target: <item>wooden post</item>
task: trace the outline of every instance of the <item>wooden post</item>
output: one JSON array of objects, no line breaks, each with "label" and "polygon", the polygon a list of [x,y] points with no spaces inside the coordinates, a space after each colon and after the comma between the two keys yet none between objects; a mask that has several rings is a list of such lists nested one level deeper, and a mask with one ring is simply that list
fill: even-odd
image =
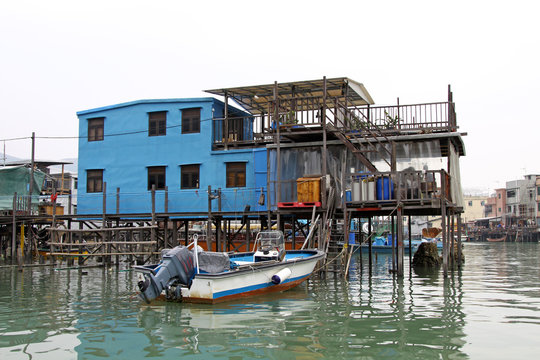
[{"label": "wooden post", "polygon": [[[206,238],[207,250],[209,251],[213,250],[211,248],[212,226],[212,208],[211,187],[212,186],[208,185],[208,212],[207,227]],[[217,248],[216,246],[216,251],[220,251]]]},{"label": "wooden post", "polygon": [[167,213],[168,213],[168,186],[165,186],[164,203],[164,212]]},{"label": "wooden post", "polygon": [[292,218],[292,222],[291,226],[292,230],[291,247],[291,250],[295,250],[296,236],[295,237],[296,231],[296,217],[293,213]]},{"label": "wooden post", "polygon": [[[270,191],[271,185],[270,187],[271,182],[270,173],[271,169],[270,164],[270,152],[268,148],[266,152],[267,154],[267,197],[266,201],[267,207],[267,218],[269,226],[271,225],[271,195]],[[260,229],[263,230],[262,227],[262,223]]]},{"label": "wooden post", "polygon": [[226,90],[224,93],[224,128],[224,132],[223,137],[224,135],[224,140],[225,150],[229,149],[228,148],[229,127],[228,110],[228,94]]},{"label": "wooden post", "polygon": [[[156,223],[155,198],[156,193],[155,192],[155,184],[152,184],[151,193],[151,207],[152,211],[151,216],[151,224],[152,228],[151,229],[151,241],[152,243],[155,247],[155,251],[158,252],[159,250],[159,245],[157,244],[156,237],[156,230],[154,227]],[[152,249],[152,246],[149,248]]]},{"label": "wooden post", "polygon": [[[84,262],[84,260],[82,256],[79,256],[78,259],[78,265],[82,265]],[[83,230],[83,222],[81,221],[79,221],[79,229]],[[82,241],[82,235],[81,233],[78,237],[78,242],[81,243]],[[78,250],[79,248],[81,252],[82,251],[82,247],[78,247]]]},{"label": "wooden post", "polygon": [[[53,230],[50,235],[51,237],[51,243],[53,243],[57,242],[58,236],[56,229],[56,189],[57,188],[53,187],[53,200],[54,198],[52,205],[52,218],[51,227]],[[50,244],[49,247],[50,259],[50,264],[55,264],[55,256],[51,254],[55,253],[54,252],[54,245]]]},{"label": "wooden post", "polygon": [[408,231],[409,237],[408,235],[409,241],[409,262],[410,270],[412,270],[412,233],[411,235],[412,230],[411,217],[409,214],[408,219]]},{"label": "wooden post", "polygon": [[[279,116],[278,91],[277,80],[274,84],[274,89],[273,93],[274,99],[274,120],[276,124],[276,130],[277,136],[274,137],[277,145],[276,152],[276,179],[277,183],[276,202],[277,206],[281,200],[281,160],[280,137],[280,121]],[[281,225],[281,220],[279,208],[277,210],[277,228],[280,229]]]},{"label": "wooden post", "polygon": [[28,213],[32,215],[32,203],[33,185],[34,181],[35,153],[35,132],[32,132],[32,138],[31,157],[31,161],[30,178],[29,182]]},{"label": "wooden post", "polygon": [[397,210],[397,244],[398,248],[397,255],[397,268],[398,276],[404,276],[404,255],[403,232],[403,225],[402,206],[400,205]]},{"label": "wooden post", "polygon": [[[102,204],[102,223],[101,228],[104,229],[106,228],[106,199],[107,183],[105,182],[103,183]],[[109,249],[107,244],[107,240],[108,234],[104,231],[103,230],[100,234],[102,239],[103,244],[102,247],[102,254],[109,253]],[[101,260],[105,263],[104,264],[108,265],[110,261],[109,257],[104,255]]]},{"label": "wooden post", "polygon": [[185,246],[189,245],[189,222],[190,221],[186,220],[184,222],[185,241]]},{"label": "wooden post", "polygon": [[461,223],[461,212],[458,212],[457,217],[457,238],[458,250],[457,257],[458,265],[457,263],[458,268],[461,268],[462,262],[462,247],[461,238],[462,234],[461,233],[461,228],[462,224]]},{"label": "wooden post", "polygon": [[397,257],[396,247],[397,243],[395,233],[395,219],[394,215],[391,215],[391,229],[392,241],[391,245],[392,251],[392,272],[394,272],[397,270],[396,263],[396,255]]},{"label": "wooden post", "polygon": [[224,219],[220,216],[218,217],[216,217],[216,249],[221,249],[222,247],[223,240],[222,227],[222,219]]},{"label": "wooden post", "polygon": [[441,172],[442,183],[441,186],[441,226],[442,230],[443,252],[443,271],[444,277],[448,277],[448,261],[447,254],[448,250],[447,241],[447,229],[446,218],[447,214],[446,203],[446,180],[445,173]]},{"label": "wooden post", "polygon": [[15,192],[13,197],[12,218],[12,234],[11,255],[11,263],[13,264],[15,263],[16,255],[16,235],[17,231],[16,226],[16,222],[17,200],[17,192]]},{"label": "wooden post", "polygon": [[70,194],[68,196],[68,214],[71,215],[72,215],[72,195],[70,191]]},{"label": "wooden post", "polygon": [[178,222],[177,220],[173,220],[172,223],[172,234],[171,239],[173,248],[175,246],[176,246],[180,245],[178,241]]},{"label": "wooden post", "polygon": [[[327,140],[326,117],[326,112],[327,90],[327,80],[325,75],[323,78],[323,102],[320,117],[323,134],[323,138],[322,159],[322,177],[321,181],[324,184],[321,184],[321,188],[324,189],[321,194],[321,202],[323,210],[327,207],[326,188],[327,162]],[[324,217],[323,219],[325,222],[326,220]]]},{"label": "wooden post", "polygon": [[372,240],[371,236],[372,224],[372,218],[371,215],[368,219],[368,239],[369,259],[369,273],[371,276],[372,270]]},{"label": "wooden post", "polygon": [[455,217],[453,209],[451,213],[450,237],[451,241],[450,242],[450,263],[452,268],[454,267],[455,261],[455,234],[454,228],[455,222]]}]

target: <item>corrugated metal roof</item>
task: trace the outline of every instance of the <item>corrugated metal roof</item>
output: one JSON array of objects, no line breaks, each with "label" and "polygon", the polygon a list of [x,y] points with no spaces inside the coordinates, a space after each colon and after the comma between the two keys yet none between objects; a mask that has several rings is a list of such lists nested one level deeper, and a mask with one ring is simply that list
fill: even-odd
[{"label": "corrugated metal roof", "polygon": [[[248,111],[255,114],[268,112],[268,105],[274,98],[274,91],[277,87],[277,97],[280,99],[291,99],[297,97],[323,97],[324,79],[318,79],[319,80],[302,81],[237,87],[206,90],[205,91],[211,94],[222,96],[226,95],[234,100]],[[336,97],[345,104],[345,96],[347,96],[347,104],[352,105],[359,106],[363,105],[374,104],[374,102],[364,85],[355,81],[345,77],[326,79],[327,96],[333,100]]]}]

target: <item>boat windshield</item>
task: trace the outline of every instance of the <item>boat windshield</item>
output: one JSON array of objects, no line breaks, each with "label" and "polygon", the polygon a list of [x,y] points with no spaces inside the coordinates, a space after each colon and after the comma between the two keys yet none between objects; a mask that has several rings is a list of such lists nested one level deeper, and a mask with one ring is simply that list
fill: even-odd
[{"label": "boat windshield", "polygon": [[263,231],[258,234],[259,240],[259,248],[264,251],[276,248],[280,249],[284,249],[284,234],[280,231]]}]

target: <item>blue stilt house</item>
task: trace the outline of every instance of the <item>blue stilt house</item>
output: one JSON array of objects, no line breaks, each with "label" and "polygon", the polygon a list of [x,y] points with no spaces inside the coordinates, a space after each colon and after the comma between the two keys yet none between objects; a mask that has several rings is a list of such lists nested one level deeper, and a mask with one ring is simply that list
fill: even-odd
[{"label": "blue stilt house", "polygon": [[[122,214],[148,213],[152,211],[151,192],[153,186],[156,191],[156,212],[183,212],[208,212],[208,186],[214,191],[221,190],[221,211],[243,212],[249,204],[251,211],[265,211],[267,206],[260,204],[261,194],[266,195],[267,171],[267,156],[265,147],[227,148],[216,149],[213,145],[222,141],[225,133],[236,141],[253,138],[253,121],[248,114],[230,106],[225,110],[225,104],[215,98],[200,98],[153,100],[141,100],[77,112],[79,120],[79,151],[78,214],[100,214],[103,210],[103,196],[105,191],[107,213],[118,212]],[[231,117],[238,116],[238,121],[224,131],[224,123],[213,119],[222,118],[226,112]],[[218,210],[215,200],[212,205],[214,211]]]}]

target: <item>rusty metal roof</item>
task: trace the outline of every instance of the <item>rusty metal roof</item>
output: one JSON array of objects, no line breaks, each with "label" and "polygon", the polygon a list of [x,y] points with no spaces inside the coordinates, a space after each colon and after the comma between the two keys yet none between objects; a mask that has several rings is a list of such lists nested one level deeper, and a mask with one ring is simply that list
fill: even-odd
[{"label": "rusty metal roof", "polygon": [[[277,86],[277,95],[280,100],[303,97],[323,97],[324,79],[318,79],[318,80],[302,81],[282,83],[216,89],[204,91],[215,95],[226,96],[233,99],[240,105],[253,114],[268,113],[268,103],[274,100],[274,90]],[[332,78],[326,79],[327,96],[332,103],[336,97],[344,104],[347,96],[347,104],[357,106],[375,104],[370,95],[362,84],[343,76],[342,78]]]}]

